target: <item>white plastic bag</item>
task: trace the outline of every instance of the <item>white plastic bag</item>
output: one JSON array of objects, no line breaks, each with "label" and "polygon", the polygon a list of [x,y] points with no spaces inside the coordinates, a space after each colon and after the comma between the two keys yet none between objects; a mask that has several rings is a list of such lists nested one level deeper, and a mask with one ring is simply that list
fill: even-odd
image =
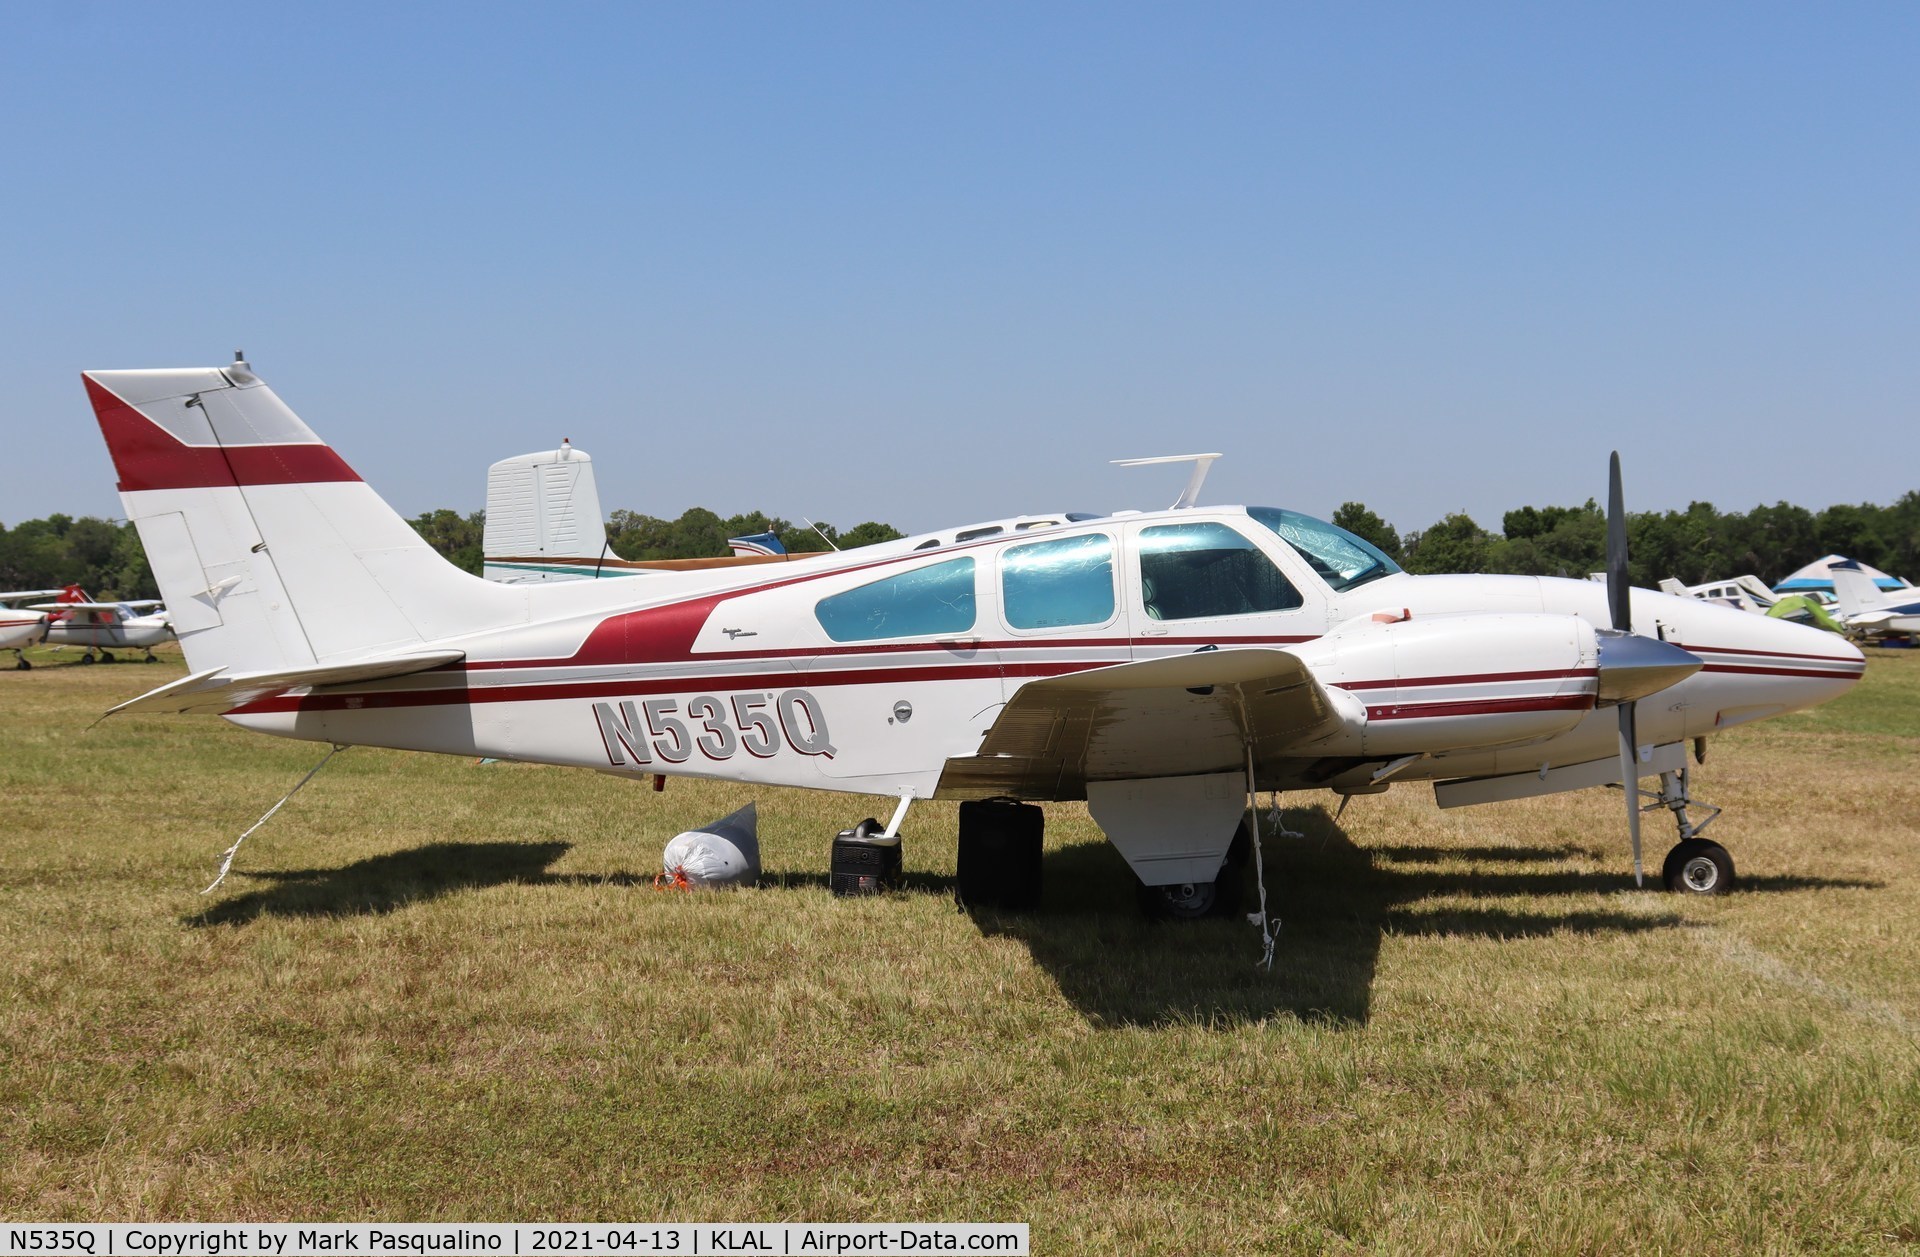
[{"label": "white plastic bag", "polygon": [[668,842],[662,854],[666,878],[697,888],[713,888],[755,885],[760,873],[756,805],[751,804],[701,829],[682,832]]}]

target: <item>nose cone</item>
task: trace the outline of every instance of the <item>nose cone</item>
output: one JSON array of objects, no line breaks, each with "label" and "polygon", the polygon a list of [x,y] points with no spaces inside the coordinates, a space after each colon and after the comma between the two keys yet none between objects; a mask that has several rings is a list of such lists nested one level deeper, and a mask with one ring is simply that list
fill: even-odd
[{"label": "nose cone", "polygon": [[1804,625],[1686,599],[1648,595],[1659,604],[1647,608],[1676,629],[1685,648],[1706,663],[1692,701],[1703,710],[1718,709],[1713,723],[1717,729],[1777,714],[1811,708],[1846,693],[1864,673],[1865,657],[1855,645],[1835,634]]},{"label": "nose cone", "polygon": [[1659,639],[1609,630],[1596,632],[1598,657],[1596,703],[1602,706],[1616,705],[1634,700],[1677,684],[1705,666],[1702,658],[1681,647]]}]

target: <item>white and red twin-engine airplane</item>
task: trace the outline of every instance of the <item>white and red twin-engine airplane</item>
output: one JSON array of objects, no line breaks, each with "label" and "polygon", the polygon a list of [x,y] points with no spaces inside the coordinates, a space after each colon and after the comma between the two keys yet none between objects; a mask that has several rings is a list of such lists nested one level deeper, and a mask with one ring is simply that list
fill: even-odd
[{"label": "white and red twin-engine airplane", "polygon": [[[1215,887],[1255,789],[1376,793],[1399,781],[1432,780],[1441,807],[1538,795],[1635,779],[1627,804],[1637,875],[1641,808],[1671,808],[1681,837],[1664,870],[1673,889],[1719,893],[1732,883],[1732,860],[1689,820],[1685,744],[1749,721],[1814,706],[1848,690],[1864,670],[1857,648],[1814,629],[1627,586],[1616,459],[1609,582],[1505,576],[1413,576],[1348,532],[1288,510],[1193,506],[1193,483],[1174,509],[910,538],[809,561],[665,573],[646,580],[502,586],[449,566],[240,360],[224,368],[86,372],[85,383],[192,674],[115,709],[215,712],[248,729],[288,737],[572,765],[632,776],[677,774],[864,793],[897,799],[889,837],[914,798],[1084,800],[1163,913],[1198,916],[1226,898]],[[962,870],[1038,826],[1004,809],[973,809],[959,836]]]}]

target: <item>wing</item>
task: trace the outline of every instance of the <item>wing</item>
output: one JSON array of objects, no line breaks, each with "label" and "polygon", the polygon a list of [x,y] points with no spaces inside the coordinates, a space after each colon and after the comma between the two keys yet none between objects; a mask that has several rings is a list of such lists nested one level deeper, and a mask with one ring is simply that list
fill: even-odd
[{"label": "wing", "polygon": [[272,673],[225,675],[225,670],[218,668],[189,675],[110,709],[105,715],[134,711],[173,713],[223,713],[258,698],[294,688],[349,684],[417,673],[465,659],[461,650],[423,652],[345,664],[318,666]]},{"label": "wing", "polygon": [[130,604],[98,602],[73,602],[59,601],[46,603],[32,604],[30,609],[50,611],[118,611],[124,606]]},{"label": "wing", "polygon": [[1026,683],[1005,705],[975,755],[948,760],[938,791],[945,797],[968,797],[1004,794],[1032,798],[1083,798],[1086,781],[1180,776],[1245,770],[1250,739],[1257,773],[1263,780],[1284,773],[1287,762],[1313,757],[1302,748],[1342,726],[1342,699],[1321,685],[1304,662],[1285,650],[1247,648],[1208,651],[1099,668]]}]

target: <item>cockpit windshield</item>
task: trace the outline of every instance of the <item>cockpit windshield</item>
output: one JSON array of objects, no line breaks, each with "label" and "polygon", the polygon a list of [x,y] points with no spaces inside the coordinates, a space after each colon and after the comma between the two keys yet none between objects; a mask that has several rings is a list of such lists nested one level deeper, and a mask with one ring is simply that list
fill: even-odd
[{"label": "cockpit windshield", "polygon": [[1264,507],[1249,507],[1248,515],[1274,532],[1304,558],[1319,576],[1336,592],[1351,589],[1402,570],[1391,558],[1367,541],[1332,524],[1289,510]]}]

